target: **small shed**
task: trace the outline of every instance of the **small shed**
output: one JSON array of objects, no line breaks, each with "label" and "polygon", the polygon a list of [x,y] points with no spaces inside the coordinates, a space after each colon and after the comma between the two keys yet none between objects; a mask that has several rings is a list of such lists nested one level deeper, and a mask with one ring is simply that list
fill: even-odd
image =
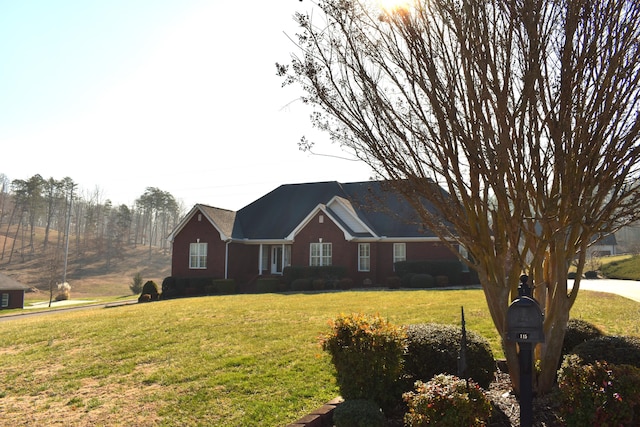
[{"label": "small shed", "polygon": [[29,287],[20,283],[14,279],[4,274],[0,273],[0,310],[5,309],[24,308],[24,300],[25,292]]}]

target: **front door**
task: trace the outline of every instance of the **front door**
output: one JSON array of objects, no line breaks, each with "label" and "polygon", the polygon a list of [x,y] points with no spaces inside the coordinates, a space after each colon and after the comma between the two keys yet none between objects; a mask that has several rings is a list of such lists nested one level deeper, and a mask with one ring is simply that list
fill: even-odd
[{"label": "front door", "polygon": [[282,274],[283,256],[283,250],[282,246],[278,245],[279,246],[272,246],[271,263],[271,274]]}]

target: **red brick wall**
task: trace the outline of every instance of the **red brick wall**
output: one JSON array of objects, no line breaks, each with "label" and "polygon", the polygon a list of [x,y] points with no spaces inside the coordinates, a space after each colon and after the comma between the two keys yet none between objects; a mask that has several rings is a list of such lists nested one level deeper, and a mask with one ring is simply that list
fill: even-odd
[{"label": "red brick wall", "polygon": [[24,290],[0,290],[0,296],[3,294],[9,294],[9,303],[8,307],[0,307],[0,309],[5,309],[24,308]]},{"label": "red brick wall", "polygon": [[[225,242],[221,240],[220,234],[202,214],[199,221],[199,215],[197,212],[188,222],[185,226],[175,237],[173,244],[172,269],[172,276],[179,277],[206,277],[223,278],[225,266]],[[207,254],[207,269],[189,269],[189,248],[191,243],[195,243],[199,240],[200,243],[208,243]]]}]

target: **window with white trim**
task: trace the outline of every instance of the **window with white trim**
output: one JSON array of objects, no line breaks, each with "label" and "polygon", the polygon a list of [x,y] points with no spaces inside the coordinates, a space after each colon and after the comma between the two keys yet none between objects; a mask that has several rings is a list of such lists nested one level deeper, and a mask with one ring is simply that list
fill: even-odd
[{"label": "window with white trim", "polygon": [[[469,259],[469,255],[467,250],[464,246],[460,245],[458,245],[458,250],[461,257],[468,260]],[[465,262],[461,262],[462,266],[462,272],[469,272],[469,267]]]},{"label": "window with white trim", "polygon": [[358,271],[362,271],[366,272],[370,271],[370,243],[358,243]]},{"label": "window with white trim", "polygon": [[207,243],[190,243],[189,264],[189,269],[206,269],[207,265]]},{"label": "window with white trim", "polygon": [[0,307],[5,308],[9,306],[9,293],[2,293],[1,304],[0,302]]},{"label": "window with white trim", "polygon": [[328,266],[332,265],[332,243],[310,243],[310,266]]},{"label": "window with white trim", "polygon": [[394,266],[396,262],[405,261],[406,261],[406,244],[404,243],[394,243],[393,248],[393,260]]}]

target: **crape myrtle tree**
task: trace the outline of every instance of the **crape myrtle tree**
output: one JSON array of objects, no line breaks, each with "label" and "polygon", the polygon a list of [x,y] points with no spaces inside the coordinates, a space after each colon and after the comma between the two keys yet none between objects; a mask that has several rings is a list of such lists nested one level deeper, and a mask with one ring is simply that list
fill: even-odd
[{"label": "crape myrtle tree", "polygon": [[[458,254],[458,246],[465,247],[470,257],[461,260],[477,271],[495,326],[500,333],[514,389],[519,390],[517,344],[505,340],[507,307],[516,296],[520,274],[527,273],[533,282],[535,296],[545,313],[544,328],[546,343],[536,346],[535,357],[539,369],[535,382],[539,393],[549,392],[554,382],[570,310],[577,297],[587,251],[595,236],[613,232],[636,218],[640,210],[638,120],[640,81],[640,3],[635,1],[415,0],[394,8],[383,9],[372,0],[318,0],[314,12],[294,16],[301,28],[296,40],[298,47],[289,64],[276,64],[285,84],[300,85],[304,102],[313,107],[312,122],[401,192],[420,212],[421,220]],[[577,257],[577,276],[572,290],[567,287],[568,266]],[[426,199],[440,211],[438,216],[422,208]],[[301,147],[309,149],[313,143],[303,138]]]}]

